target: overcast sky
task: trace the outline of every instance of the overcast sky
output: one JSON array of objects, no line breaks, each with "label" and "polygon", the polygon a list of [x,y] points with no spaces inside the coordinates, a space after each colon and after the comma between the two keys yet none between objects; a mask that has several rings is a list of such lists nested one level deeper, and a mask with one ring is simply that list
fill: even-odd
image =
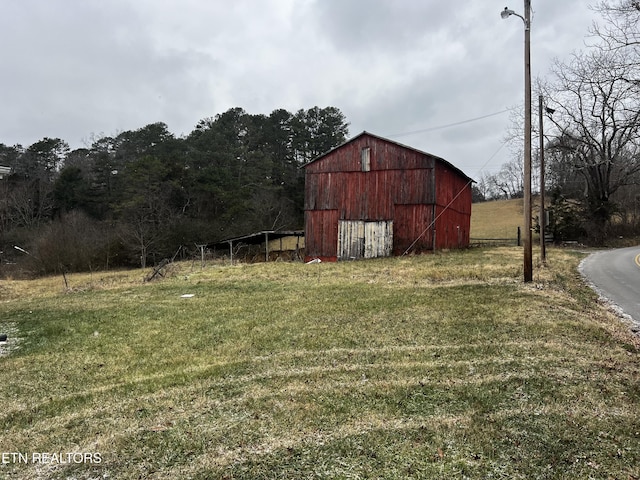
[{"label": "overcast sky", "polygon": [[[507,147],[498,152],[510,124],[509,109],[523,104],[523,22],[515,16],[503,21],[499,16],[507,0],[97,0],[22,0],[2,3],[0,18],[0,143],[27,146],[45,137],[59,137],[75,148],[87,146],[93,135],[113,135],[163,121],[176,136],[189,134],[200,119],[240,106],[253,115],[284,108],[292,112],[316,106],[336,106],[347,116],[351,137],[365,130],[445,158],[476,179],[482,171],[494,172],[511,155]],[[532,77],[547,75],[552,58],[566,59],[573,50],[582,49],[594,15],[587,0],[532,0]],[[523,1],[509,0],[508,7],[523,15]],[[485,119],[446,128],[440,127],[498,113]]]}]

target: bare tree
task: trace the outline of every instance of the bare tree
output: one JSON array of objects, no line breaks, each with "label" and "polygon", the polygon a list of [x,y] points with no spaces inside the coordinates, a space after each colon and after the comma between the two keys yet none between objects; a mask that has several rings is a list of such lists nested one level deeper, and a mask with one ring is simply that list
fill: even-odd
[{"label": "bare tree", "polygon": [[550,104],[556,111],[550,120],[556,127],[556,139],[553,147],[564,152],[562,157],[570,169],[585,181],[584,191],[592,234],[596,239],[602,239],[615,206],[611,201],[611,196],[621,187],[635,181],[637,173],[640,169],[640,83],[631,80],[635,74],[635,65],[625,49],[616,50],[593,48],[587,52],[576,53],[568,63],[556,61],[552,70],[554,81],[546,86],[546,95]]},{"label": "bare tree", "polygon": [[[505,163],[502,167],[500,171],[492,176],[492,180],[493,187],[497,188],[502,194],[508,198],[519,198],[523,196],[524,192],[524,109],[520,106],[512,108],[510,115],[510,126],[505,135],[503,140],[508,147],[511,153],[511,160]],[[532,188],[532,192],[539,191],[540,182],[539,155],[538,149],[534,148],[532,161],[534,161],[531,172]],[[538,144],[537,138],[538,132],[536,126],[538,122],[536,116],[536,120],[532,119],[532,134],[533,146]]]},{"label": "bare tree", "polygon": [[53,207],[51,199],[52,185],[39,178],[29,181],[24,181],[19,183],[9,190],[6,200],[8,212],[8,220],[16,225],[30,228],[38,226],[49,217]]},{"label": "bare tree", "polygon": [[640,47],[640,0],[620,0],[614,1],[608,0],[606,1],[601,1],[592,8],[602,16],[603,23],[594,22],[591,31],[592,35],[596,38],[596,47],[611,50],[629,49],[636,50]]},{"label": "bare tree", "polygon": [[506,198],[521,198],[523,194],[523,164],[520,158],[515,158],[503,164],[499,172],[490,177],[490,184],[493,190],[500,192]]},{"label": "bare tree", "polygon": [[480,176],[476,183],[472,185],[473,192],[473,202],[480,202],[490,200],[494,198],[493,192],[490,186],[490,174],[483,172]]}]

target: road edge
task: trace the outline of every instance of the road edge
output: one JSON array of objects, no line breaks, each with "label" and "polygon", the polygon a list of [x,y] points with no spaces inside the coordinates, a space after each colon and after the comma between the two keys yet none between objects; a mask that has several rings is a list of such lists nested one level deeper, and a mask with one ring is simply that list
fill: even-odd
[{"label": "road edge", "polygon": [[606,296],[604,292],[594,284],[591,281],[584,272],[584,264],[592,257],[608,250],[601,250],[591,253],[581,260],[578,266],[578,271],[584,283],[598,295],[598,301],[617,317],[621,319],[628,326],[631,333],[639,337],[640,337],[640,320],[636,321],[632,316],[624,312],[622,308]]}]

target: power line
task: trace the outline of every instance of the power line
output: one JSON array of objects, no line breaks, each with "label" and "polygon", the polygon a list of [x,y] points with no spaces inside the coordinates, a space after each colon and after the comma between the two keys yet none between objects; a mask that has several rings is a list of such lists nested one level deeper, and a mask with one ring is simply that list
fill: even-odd
[{"label": "power line", "polygon": [[488,118],[502,114],[510,111],[510,109],[504,109],[504,110],[481,116],[449,124],[433,127],[423,129],[409,132],[399,133],[386,136],[389,137],[397,137],[429,132],[437,130],[444,129],[465,124],[470,123]]},{"label": "power line", "polygon": [[497,150],[492,154],[478,170],[476,175],[480,175],[489,163],[490,162],[494,159],[507,143],[507,141],[505,140],[501,142],[501,143]]}]

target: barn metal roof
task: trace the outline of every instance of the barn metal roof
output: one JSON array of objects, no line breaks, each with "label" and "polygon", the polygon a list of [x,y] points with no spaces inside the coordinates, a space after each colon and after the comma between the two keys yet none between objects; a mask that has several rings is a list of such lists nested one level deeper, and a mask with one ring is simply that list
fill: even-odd
[{"label": "barn metal roof", "polygon": [[290,236],[304,236],[304,230],[279,231],[266,230],[242,236],[226,239],[216,242],[212,245],[220,245],[234,243],[241,241],[248,244],[254,245],[264,243],[266,238],[273,240]]},{"label": "barn metal roof", "polygon": [[339,145],[324,153],[302,166],[302,168],[306,168],[307,166],[320,160],[335,151],[365,135],[386,142],[397,145],[398,146],[431,157],[457,173],[464,178],[475,183],[476,182],[457,167],[441,157],[423,151],[386,138],[376,135],[366,131],[364,131],[359,134],[351,138]]}]

